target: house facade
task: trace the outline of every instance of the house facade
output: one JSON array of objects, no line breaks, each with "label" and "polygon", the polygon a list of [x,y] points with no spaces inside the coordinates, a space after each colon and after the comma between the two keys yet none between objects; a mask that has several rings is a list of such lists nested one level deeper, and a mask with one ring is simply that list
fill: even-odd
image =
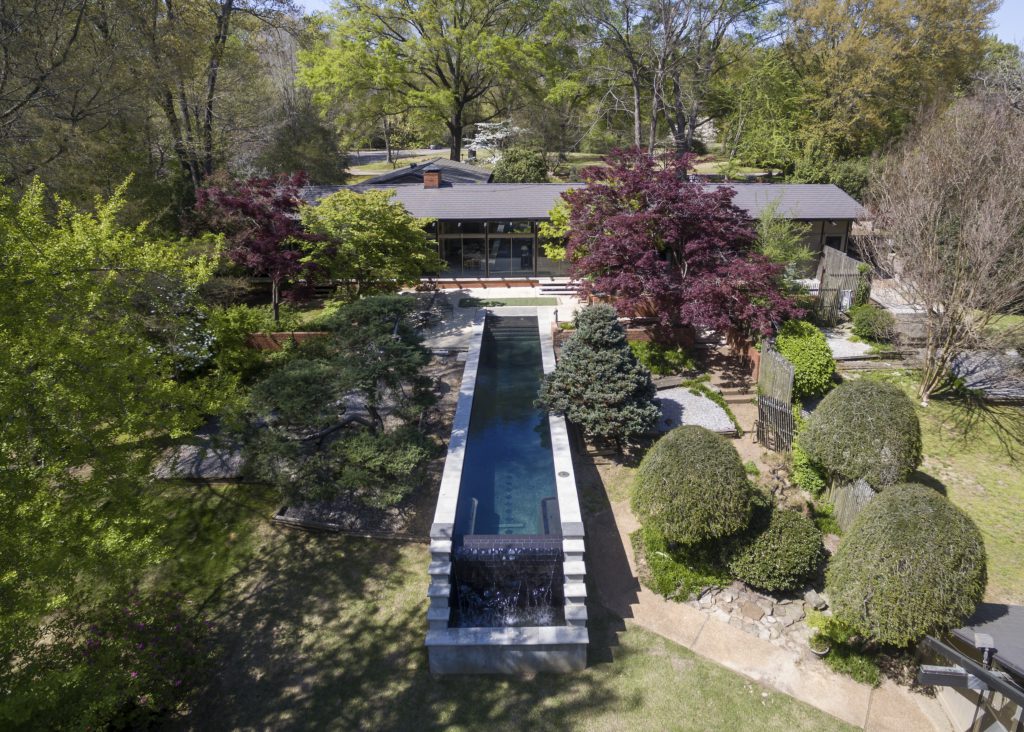
[{"label": "house facade", "polygon": [[[501,279],[520,280],[564,276],[568,265],[545,257],[538,236],[538,225],[549,219],[549,213],[565,192],[584,184],[506,184],[490,182],[490,174],[475,166],[439,159],[366,180],[349,188],[354,190],[393,189],[395,197],[414,217],[436,219],[430,230],[436,238],[440,255],[447,265],[440,279]],[[818,255],[826,245],[846,252],[852,223],[866,216],[861,206],[837,186],[825,184],[728,183],[737,192],[733,202],[755,219],[773,205],[777,215],[808,224],[805,245]],[[336,186],[310,186],[302,193],[307,201],[314,201],[342,187]],[[710,189],[726,184],[706,184]]]}]

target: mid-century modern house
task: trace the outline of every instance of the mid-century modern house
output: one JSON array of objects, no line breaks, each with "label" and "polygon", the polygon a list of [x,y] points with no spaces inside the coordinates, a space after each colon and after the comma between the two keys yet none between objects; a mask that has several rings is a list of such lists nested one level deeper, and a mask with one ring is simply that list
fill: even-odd
[{"label": "mid-century modern house", "polygon": [[[440,255],[448,265],[442,277],[475,279],[488,278],[525,279],[565,275],[565,263],[548,259],[538,245],[537,225],[546,220],[563,193],[583,183],[504,184],[491,182],[491,173],[476,166],[439,158],[416,165],[409,165],[348,187],[354,190],[390,189],[412,216],[437,219],[431,231],[437,237]],[[770,205],[776,203],[778,215],[810,224],[807,247],[818,254],[827,246],[847,251],[852,223],[865,217],[865,211],[856,201],[834,184],[809,184],[728,183],[738,192],[733,202],[755,219]],[[302,192],[306,201],[314,201],[338,190],[343,186],[309,186]],[[712,187],[725,184],[705,184]]]}]

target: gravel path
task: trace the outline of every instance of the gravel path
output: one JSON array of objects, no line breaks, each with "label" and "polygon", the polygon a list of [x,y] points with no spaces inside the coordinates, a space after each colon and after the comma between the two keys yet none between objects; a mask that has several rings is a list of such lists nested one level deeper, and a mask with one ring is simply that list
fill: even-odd
[{"label": "gravel path", "polygon": [[659,431],[667,431],[681,425],[698,425],[717,433],[731,434],[735,433],[735,427],[723,408],[706,397],[697,395],[682,387],[660,390],[657,397],[662,413],[662,419],[659,425]]}]

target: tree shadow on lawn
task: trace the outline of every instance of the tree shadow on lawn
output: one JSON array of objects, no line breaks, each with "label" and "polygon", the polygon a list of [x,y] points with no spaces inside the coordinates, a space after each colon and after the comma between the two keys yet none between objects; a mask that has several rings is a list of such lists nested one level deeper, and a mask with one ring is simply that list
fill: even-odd
[{"label": "tree shadow on lawn", "polygon": [[188,729],[440,729],[449,727],[566,730],[576,727],[579,713],[594,714],[605,708],[630,709],[641,703],[638,698],[624,699],[594,674],[540,675],[532,679],[485,676],[431,677],[424,644],[428,551],[421,545],[294,533],[273,526],[251,563],[236,575],[234,586],[225,589],[214,617],[222,653],[218,672],[197,700],[189,717],[175,725]]}]

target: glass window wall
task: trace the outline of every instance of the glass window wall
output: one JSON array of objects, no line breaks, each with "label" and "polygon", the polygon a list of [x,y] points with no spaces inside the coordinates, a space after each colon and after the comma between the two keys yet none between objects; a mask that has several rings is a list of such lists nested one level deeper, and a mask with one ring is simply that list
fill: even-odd
[{"label": "glass window wall", "polygon": [[446,269],[442,276],[457,277],[493,277],[532,276],[537,270],[536,256],[537,252],[535,223],[528,221],[480,222],[465,221],[458,222],[448,222],[438,223],[439,252],[446,263]]}]

